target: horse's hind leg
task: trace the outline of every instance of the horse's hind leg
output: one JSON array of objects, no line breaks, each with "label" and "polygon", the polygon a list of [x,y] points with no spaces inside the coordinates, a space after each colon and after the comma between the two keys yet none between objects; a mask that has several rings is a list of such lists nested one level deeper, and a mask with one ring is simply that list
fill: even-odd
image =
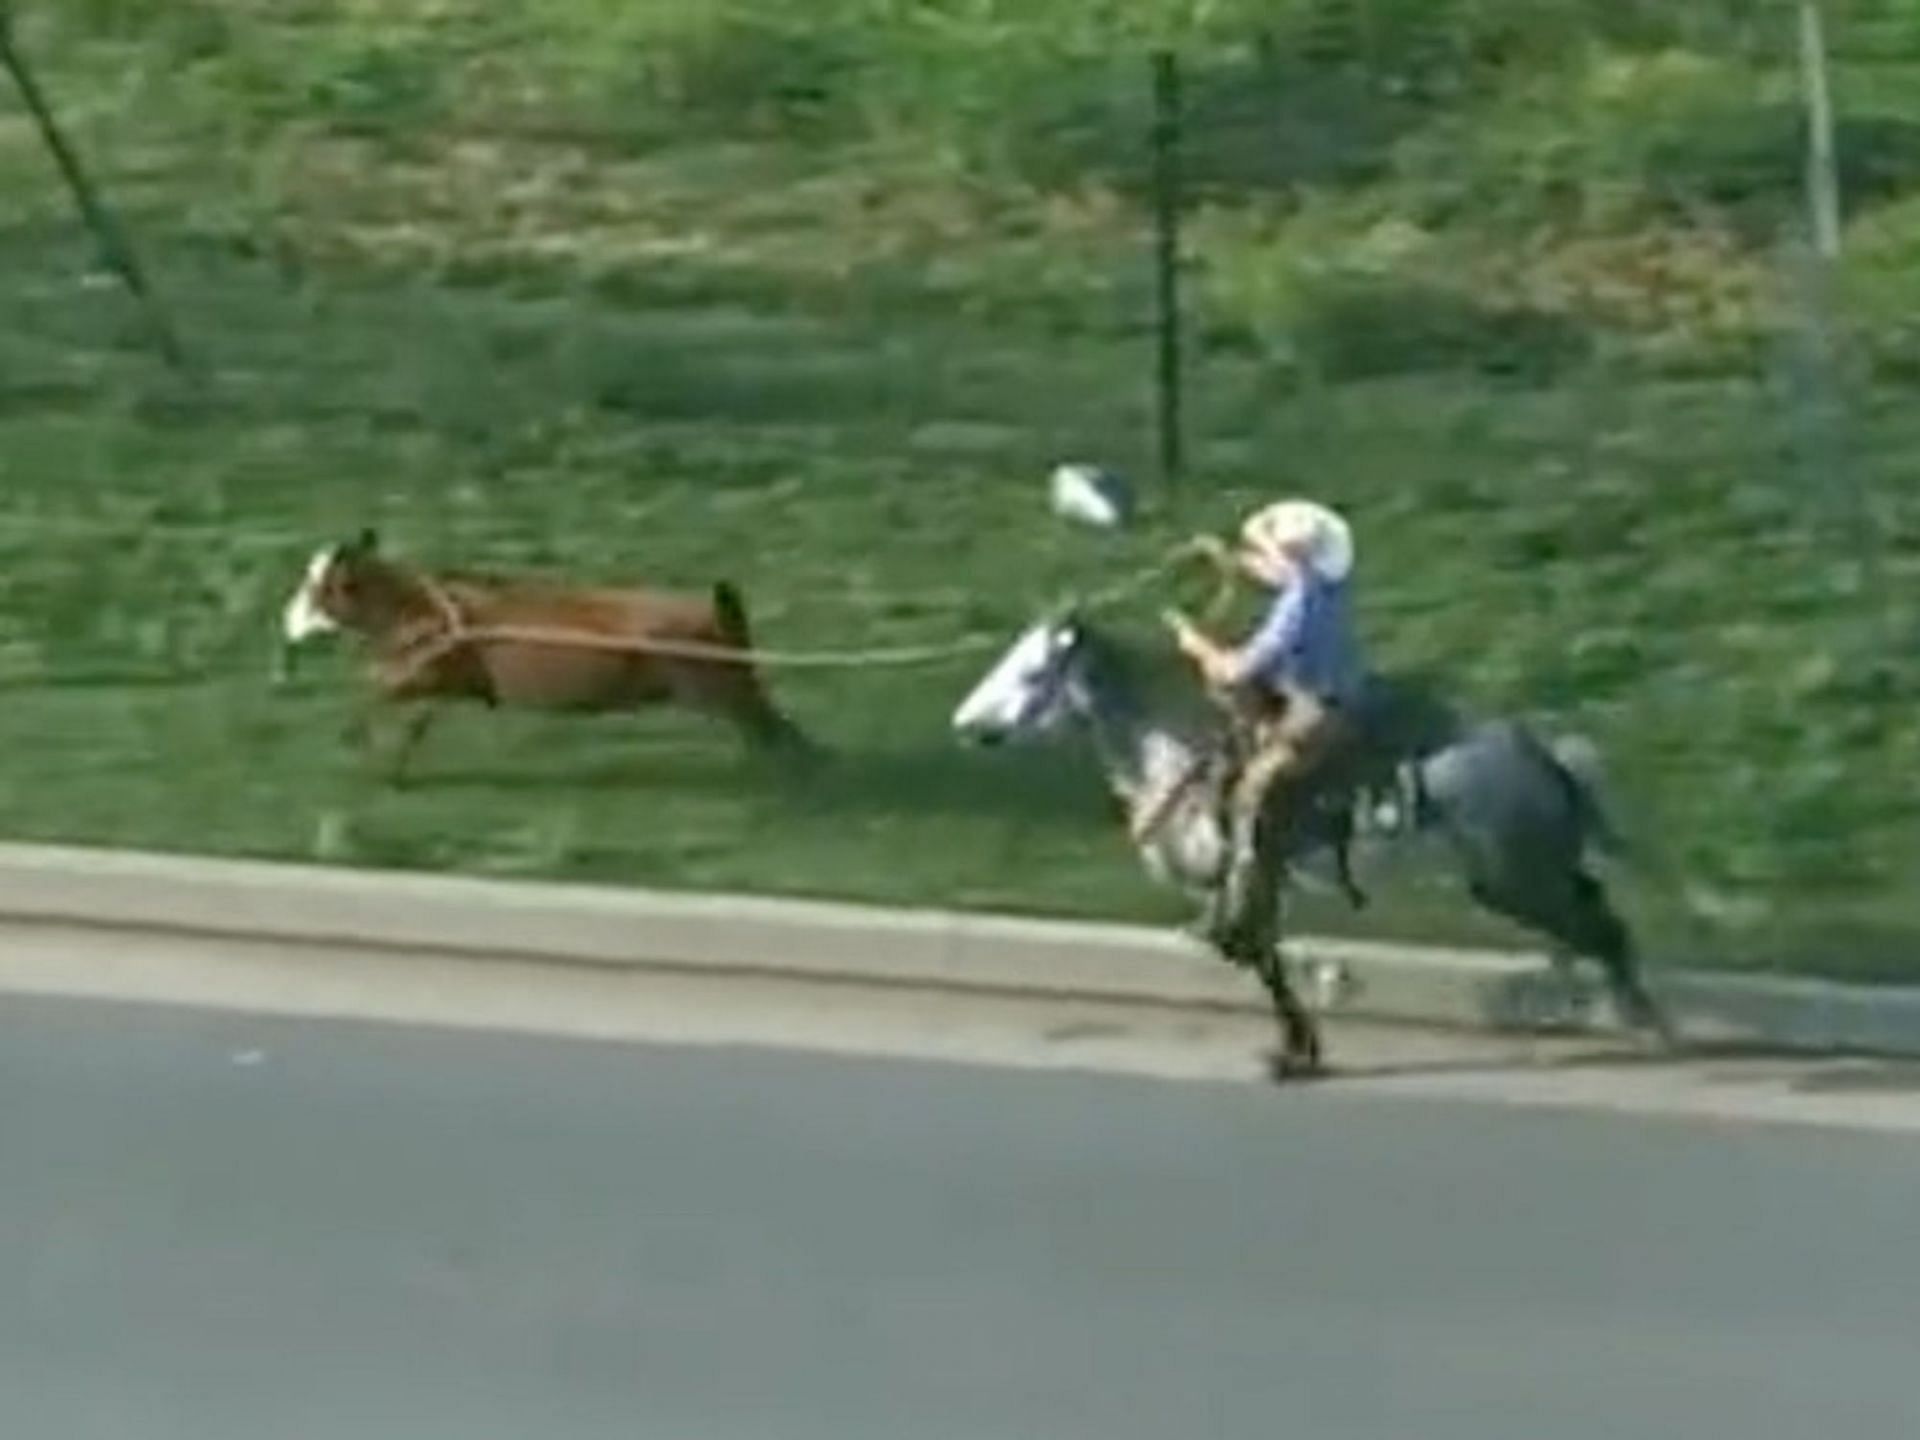
[{"label": "horse's hind leg", "polygon": [[1352,869],[1352,849],[1355,832],[1353,811],[1350,805],[1341,808],[1330,818],[1328,839],[1335,860],[1337,880],[1352,909],[1356,911],[1365,909],[1371,901],[1367,893],[1359,884]]},{"label": "horse's hind leg", "polygon": [[1677,1037],[1669,1021],[1644,985],[1632,936],[1597,879],[1583,869],[1575,871],[1572,880],[1579,948],[1602,964],[1612,995],[1623,1019],[1635,1029],[1651,1033],[1664,1043],[1672,1044]]},{"label": "horse's hind leg", "polygon": [[[1676,1039],[1670,1023],[1644,986],[1631,934],[1595,877],[1577,866],[1562,877],[1508,878],[1496,886],[1483,874],[1470,875],[1468,889],[1474,900],[1486,909],[1551,938],[1561,950],[1599,962],[1621,1018],[1632,1028],[1650,1032],[1667,1044]],[[1558,970],[1566,964],[1564,954],[1556,953],[1552,960]]]}]

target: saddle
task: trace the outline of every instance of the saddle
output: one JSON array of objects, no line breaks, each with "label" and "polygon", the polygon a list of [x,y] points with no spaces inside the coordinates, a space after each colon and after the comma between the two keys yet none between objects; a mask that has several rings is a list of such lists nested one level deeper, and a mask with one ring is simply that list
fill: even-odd
[{"label": "saddle", "polygon": [[[1411,766],[1397,753],[1392,716],[1399,698],[1390,681],[1369,674],[1344,712],[1352,733],[1345,756],[1308,791],[1307,804],[1319,823],[1337,821],[1343,811],[1355,819],[1357,829],[1372,829],[1373,811],[1382,804],[1392,807],[1395,819],[1386,828],[1395,833],[1414,822],[1418,800],[1418,782]],[[1223,824],[1228,821],[1228,802],[1235,779],[1257,743],[1259,728],[1277,714],[1276,703],[1268,693],[1242,689],[1209,692],[1224,721],[1209,738],[1194,783],[1202,786],[1210,809]],[[1324,825],[1316,822],[1308,831],[1320,831]]]},{"label": "saddle", "polygon": [[[1395,698],[1389,685],[1370,676],[1348,712],[1355,736],[1347,757],[1308,792],[1307,803],[1315,818],[1307,833],[1325,834],[1345,815],[1354,829],[1372,829],[1373,811],[1382,804],[1392,807],[1394,820],[1384,828],[1393,833],[1412,824],[1417,812],[1417,782],[1408,763],[1396,751],[1388,718]],[[1231,826],[1230,801],[1233,786],[1255,743],[1259,725],[1273,716],[1273,703],[1268,696],[1248,691],[1208,691],[1221,720],[1202,738],[1192,767],[1133,817],[1134,842],[1145,844],[1182,799],[1198,791],[1204,805],[1223,829]]]}]

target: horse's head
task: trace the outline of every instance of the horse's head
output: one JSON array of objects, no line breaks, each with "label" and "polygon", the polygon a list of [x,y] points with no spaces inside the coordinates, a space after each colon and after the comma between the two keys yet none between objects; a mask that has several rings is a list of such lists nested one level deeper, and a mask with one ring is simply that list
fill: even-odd
[{"label": "horse's head", "polygon": [[1089,634],[1076,616],[1069,612],[1041,620],[1027,628],[995,662],[952,713],[951,727],[962,740],[985,743],[1033,738],[1054,732],[1073,714],[1075,682]]},{"label": "horse's head", "polygon": [[370,527],[351,540],[317,549],[310,558],[297,588],[283,607],[281,631],[286,645],[298,645],[318,635],[373,628],[382,618],[383,596],[391,587],[385,583],[391,568],[381,559],[377,534]]}]

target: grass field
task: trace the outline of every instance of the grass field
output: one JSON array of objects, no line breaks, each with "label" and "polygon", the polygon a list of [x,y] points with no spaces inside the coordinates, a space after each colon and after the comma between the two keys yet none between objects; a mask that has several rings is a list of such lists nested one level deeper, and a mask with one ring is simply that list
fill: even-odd
[{"label": "grass field", "polygon": [[[132,226],[212,383],[195,389],[155,367],[122,294],[103,281],[25,119],[0,109],[0,827],[33,838],[1086,914],[1168,915],[1135,873],[1085,767],[1065,755],[963,755],[943,723],[975,667],[775,677],[792,707],[843,759],[812,785],[782,785],[740,760],[729,737],[684,716],[584,722],[464,715],[438,733],[407,792],[371,783],[336,738],[350,696],[348,656],[311,656],[290,688],[266,683],[274,613],[312,546],[368,522],[417,556],[601,578],[743,585],[764,644],[807,649],[1010,635],[1043,599],[1118,576],[1174,535],[1296,486],[1342,502],[1362,527],[1367,631],[1384,661],[1440,671],[1476,706],[1535,711],[1603,741],[1626,818],[1658,858],[1635,907],[1667,953],[1895,977],[1920,914],[1905,882],[1920,854],[1912,801],[1919,501],[1910,482],[1920,206],[1920,26],[1896,4],[1858,5],[1839,58],[1849,222],[1838,423],[1826,426],[1799,338],[1805,295],[1778,245],[1800,203],[1789,28],[1734,7],[1409,3],[1178,4],[933,6],[821,0],[803,26],[772,0],[702,8],[648,2],[68,0],[24,7],[22,37]],[[1141,183],[1145,46],[1176,37],[1191,60],[1193,475],[1123,538],[1066,531],[1043,512],[1042,477],[1063,456],[1151,476],[1149,278]],[[1370,927],[1494,935],[1422,880]]]}]

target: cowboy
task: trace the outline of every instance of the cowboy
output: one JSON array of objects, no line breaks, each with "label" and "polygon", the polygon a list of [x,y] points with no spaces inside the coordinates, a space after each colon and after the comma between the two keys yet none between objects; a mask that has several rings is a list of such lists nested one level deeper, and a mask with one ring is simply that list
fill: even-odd
[{"label": "cowboy", "polygon": [[1244,644],[1233,648],[1217,642],[1176,611],[1166,617],[1181,649],[1240,722],[1238,774],[1231,775],[1228,806],[1232,837],[1232,865],[1210,928],[1239,914],[1261,852],[1259,825],[1290,824],[1329,765],[1340,758],[1351,737],[1351,708],[1364,675],[1362,655],[1350,622],[1348,584],[1355,559],[1349,524],[1329,507],[1307,500],[1289,499],[1266,506],[1245,519],[1235,552],[1213,537],[1198,537],[1193,547],[1274,592],[1266,617]]}]

